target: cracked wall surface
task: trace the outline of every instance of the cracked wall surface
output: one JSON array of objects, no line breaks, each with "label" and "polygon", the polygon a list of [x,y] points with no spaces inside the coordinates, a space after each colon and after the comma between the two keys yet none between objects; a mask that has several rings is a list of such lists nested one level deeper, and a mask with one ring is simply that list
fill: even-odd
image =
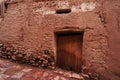
[{"label": "cracked wall surface", "polygon": [[[43,0],[25,0],[12,4],[8,4],[7,12],[4,14],[4,18],[0,18],[0,40],[3,41],[11,43],[15,43],[20,44],[22,48],[23,47],[25,48],[26,52],[36,51],[40,51],[49,50],[49,51],[55,53],[52,55],[56,56],[56,45],[55,32],[66,31],[82,31],[84,32],[83,43],[83,53],[82,51],[83,58],[83,62],[84,64],[91,73],[98,73],[103,75],[100,75],[100,76],[106,80],[119,80],[120,78],[119,58],[120,56],[119,51],[120,53],[120,39],[119,35],[120,33],[119,26],[120,28],[119,22],[120,24],[119,15],[120,13],[119,8],[120,10],[119,0],[113,1],[115,0],[104,1],[106,0],[97,1],[99,0],[65,0],[67,1],[62,0],[58,1],[52,0],[53,1],[47,0],[43,1]],[[71,13],[65,14],[57,14],[56,11],[58,9],[71,9]]]}]

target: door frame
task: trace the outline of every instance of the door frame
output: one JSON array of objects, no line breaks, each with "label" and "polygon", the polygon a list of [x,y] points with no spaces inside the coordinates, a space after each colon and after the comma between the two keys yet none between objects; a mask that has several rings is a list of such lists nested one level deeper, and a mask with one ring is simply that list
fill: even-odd
[{"label": "door frame", "polygon": [[[54,35],[55,47],[55,55],[54,53],[55,59],[55,64],[57,64],[57,36],[60,34],[74,34],[74,33],[78,34],[82,33],[83,35],[82,49],[82,54],[81,52],[83,58],[83,50],[84,36],[84,30],[80,30],[79,28],[68,28],[70,29],[62,28],[64,29],[59,29],[54,31]],[[81,61],[82,63],[84,62],[82,61]],[[82,57],[81,59],[83,60]]]}]

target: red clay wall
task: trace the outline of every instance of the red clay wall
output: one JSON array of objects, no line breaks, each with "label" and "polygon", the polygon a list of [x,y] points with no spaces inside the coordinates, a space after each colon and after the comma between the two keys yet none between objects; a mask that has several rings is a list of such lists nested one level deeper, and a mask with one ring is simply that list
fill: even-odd
[{"label": "red clay wall", "polygon": [[120,6],[120,2],[119,0],[113,1],[115,0],[111,0],[109,1],[105,1],[103,5],[104,9],[103,7],[103,10],[105,13],[106,29],[108,33],[108,39],[109,49],[107,57],[108,57],[108,64],[107,62],[108,66],[108,72],[107,70],[106,75],[110,77],[110,80],[119,80],[120,78],[120,74],[119,76],[120,72],[120,63],[119,65],[120,59],[120,18],[119,14],[120,16],[120,10],[119,12]]},{"label": "red clay wall", "polygon": [[[107,1],[101,0],[103,1],[90,0],[90,2],[87,1],[89,0],[80,0],[82,1],[72,0],[66,1],[65,3],[56,1],[49,2],[51,1],[39,2],[34,2],[30,0],[23,0],[25,1],[13,4],[9,4],[8,6],[7,13],[5,13],[5,17],[1,20],[0,25],[0,40],[12,43],[16,43],[25,48],[26,52],[35,51],[39,51],[48,50],[54,53],[54,56],[56,56],[56,41],[55,32],[64,31],[84,31],[83,46],[83,61],[84,65],[88,68],[91,73],[94,72],[100,73],[104,74],[100,76],[104,77],[102,76],[107,76],[108,80],[119,80],[120,78],[119,72],[120,74],[119,61],[120,61],[119,57],[120,45],[119,47],[120,41],[120,35],[119,37],[120,31],[120,18],[119,14],[120,4],[119,6],[120,1],[115,0],[117,1],[111,0]],[[73,12],[66,14],[57,14],[56,15],[55,10],[59,8],[71,8]],[[85,7],[87,5],[88,7],[84,9],[84,5]]]}]

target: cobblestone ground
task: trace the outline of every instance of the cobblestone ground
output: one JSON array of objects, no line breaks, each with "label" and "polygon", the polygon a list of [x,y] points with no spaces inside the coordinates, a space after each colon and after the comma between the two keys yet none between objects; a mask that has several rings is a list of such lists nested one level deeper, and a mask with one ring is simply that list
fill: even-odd
[{"label": "cobblestone ground", "polygon": [[52,70],[40,68],[33,67],[25,65],[20,64],[13,62],[7,61],[9,60],[0,59],[0,80],[86,80],[80,75],[82,74],[77,74],[72,72],[59,69]]}]

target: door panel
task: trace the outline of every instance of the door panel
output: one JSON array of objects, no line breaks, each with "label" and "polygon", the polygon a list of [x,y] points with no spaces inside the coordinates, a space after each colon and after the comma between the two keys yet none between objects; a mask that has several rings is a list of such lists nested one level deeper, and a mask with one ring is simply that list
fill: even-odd
[{"label": "door panel", "polygon": [[82,43],[83,35],[81,34],[59,34],[57,37],[57,65],[62,68],[65,69],[74,71],[79,72],[80,72],[82,63],[81,59],[82,59],[81,55],[82,57]]}]

